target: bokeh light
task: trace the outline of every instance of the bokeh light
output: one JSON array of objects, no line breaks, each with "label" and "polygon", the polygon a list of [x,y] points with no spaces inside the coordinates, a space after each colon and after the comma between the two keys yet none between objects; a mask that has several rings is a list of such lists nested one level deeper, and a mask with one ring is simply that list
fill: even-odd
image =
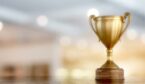
[{"label": "bokeh light", "polygon": [[48,24],[48,20],[47,16],[43,15],[39,15],[41,16],[38,16],[36,20],[38,25],[43,27],[47,25]]},{"label": "bokeh light", "polygon": [[3,24],[0,20],[0,32],[3,28]]},{"label": "bokeh light", "polygon": [[59,80],[63,80],[67,78],[69,74],[68,70],[65,68],[61,68],[57,70],[55,74],[55,77]]},{"label": "bokeh light", "polygon": [[71,76],[72,78],[77,79],[81,79],[85,76],[83,71],[80,69],[74,69],[73,71],[72,69]]},{"label": "bokeh light", "polygon": [[88,10],[87,16],[89,17],[91,15],[99,16],[99,11],[97,9],[93,8],[92,8]]}]

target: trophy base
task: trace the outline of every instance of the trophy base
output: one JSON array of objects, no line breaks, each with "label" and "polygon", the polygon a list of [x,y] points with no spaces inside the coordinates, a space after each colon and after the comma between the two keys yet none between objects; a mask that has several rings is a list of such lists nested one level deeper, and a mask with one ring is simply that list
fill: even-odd
[{"label": "trophy base", "polygon": [[99,67],[96,71],[96,79],[95,77],[96,81],[100,82],[98,81],[102,82],[100,81],[107,82],[114,82],[123,81],[124,79],[124,70],[118,67],[113,61],[107,60],[105,64],[100,68]]},{"label": "trophy base", "polygon": [[112,80],[114,81],[106,80],[98,80],[97,79],[96,84],[124,84],[124,80]]}]

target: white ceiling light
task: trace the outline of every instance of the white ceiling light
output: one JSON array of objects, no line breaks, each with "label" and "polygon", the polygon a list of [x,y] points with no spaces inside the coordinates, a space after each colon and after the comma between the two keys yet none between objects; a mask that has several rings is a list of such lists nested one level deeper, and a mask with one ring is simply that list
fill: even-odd
[{"label": "white ceiling light", "polygon": [[92,8],[88,10],[87,16],[89,17],[91,15],[99,16],[99,11],[97,9],[93,8]]},{"label": "white ceiling light", "polygon": [[48,20],[47,16],[41,15],[42,16],[38,16],[36,20],[38,25],[43,27],[47,25],[48,21]]}]

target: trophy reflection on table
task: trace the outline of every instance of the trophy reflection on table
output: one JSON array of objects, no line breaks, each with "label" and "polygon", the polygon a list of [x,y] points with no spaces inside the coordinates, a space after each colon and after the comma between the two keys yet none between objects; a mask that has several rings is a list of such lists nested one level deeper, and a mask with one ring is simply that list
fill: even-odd
[{"label": "trophy reflection on table", "polygon": [[[123,15],[125,16],[98,16],[98,17],[94,15],[90,15],[89,18],[90,24],[92,29],[98,37],[100,41],[104,44],[107,49],[107,60],[103,66],[102,64],[102,67],[97,69],[96,72],[96,78],[95,78],[97,82],[97,84],[123,84],[124,76],[124,72],[122,68],[120,68],[113,62],[112,57],[112,50],[115,45],[120,39],[120,38],[125,31],[129,25],[130,21],[130,13],[127,12]],[[116,81],[120,81],[120,83],[116,83]]]}]

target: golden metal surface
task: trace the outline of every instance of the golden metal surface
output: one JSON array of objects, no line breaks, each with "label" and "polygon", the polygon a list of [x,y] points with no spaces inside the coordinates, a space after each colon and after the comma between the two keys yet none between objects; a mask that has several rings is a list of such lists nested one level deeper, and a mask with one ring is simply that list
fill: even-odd
[{"label": "golden metal surface", "polygon": [[109,67],[114,68],[120,68],[111,60],[107,60],[102,66],[101,68],[111,68]]},{"label": "golden metal surface", "polygon": [[119,40],[122,34],[124,33],[128,26],[130,22],[130,13],[127,12],[123,15],[125,16],[100,16],[96,17],[95,15],[91,15],[89,18],[90,24],[93,30],[98,37],[100,41],[104,44],[107,49],[107,52],[108,60],[111,60],[112,53],[112,49]]}]

